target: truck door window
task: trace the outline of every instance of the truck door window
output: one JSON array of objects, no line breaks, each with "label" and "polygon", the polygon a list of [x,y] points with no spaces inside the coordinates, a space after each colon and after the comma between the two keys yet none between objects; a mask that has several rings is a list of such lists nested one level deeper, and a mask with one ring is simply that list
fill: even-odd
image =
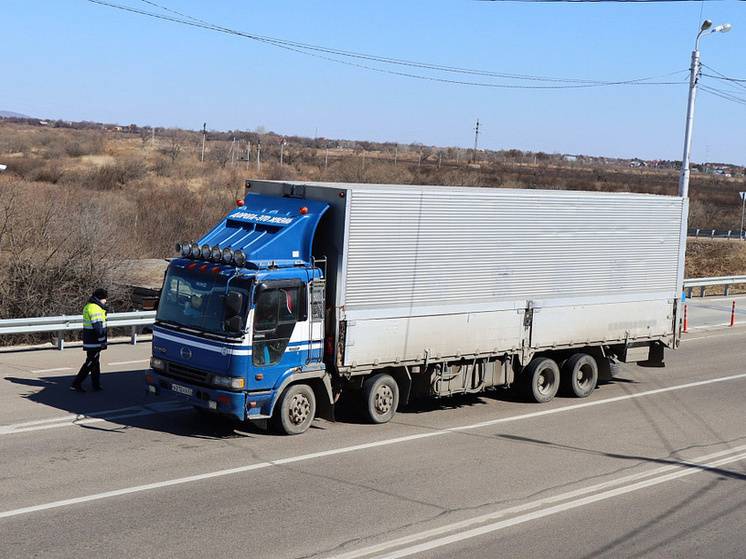
[{"label": "truck door window", "polygon": [[296,323],[302,315],[300,311],[301,304],[301,291],[305,287],[292,287],[288,288],[268,289],[260,291],[256,301],[254,319],[254,340],[252,353],[254,366],[266,366],[275,364],[280,361],[285,352]]}]

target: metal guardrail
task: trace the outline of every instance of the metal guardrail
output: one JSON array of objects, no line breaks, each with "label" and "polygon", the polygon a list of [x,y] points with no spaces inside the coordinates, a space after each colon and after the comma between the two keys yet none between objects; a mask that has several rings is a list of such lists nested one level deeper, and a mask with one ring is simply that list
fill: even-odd
[{"label": "metal guardrail", "polygon": [[704,296],[706,287],[724,285],[724,295],[728,296],[729,287],[738,284],[746,284],[746,276],[740,275],[742,276],[726,276],[686,279],[684,280],[683,287],[686,293],[687,297],[691,297],[694,288],[700,288],[700,296]]},{"label": "metal guardrail", "polygon": [[741,230],[727,230],[711,229],[697,228],[688,230],[688,236],[699,238],[712,238],[733,239],[738,240],[739,238],[746,241],[746,235],[741,237]]},{"label": "metal guardrail", "polygon": [[[56,345],[59,350],[64,349],[64,332],[69,331],[77,331],[83,329],[82,315],[68,315],[66,316],[25,318],[0,320],[0,335],[52,332],[56,333]],[[108,328],[130,327],[131,331],[130,335],[132,345],[136,344],[139,327],[154,324],[156,311],[134,311],[131,312],[110,313],[107,318]],[[693,289],[700,288],[700,296],[704,296],[705,287],[724,285],[724,294],[727,295],[730,286],[738,284],[746,284],[746,276],[722,276],[718,277],[684,279],[683,287],[688,297],[692,296]]]},{"label": "metal guardrail", "polygon": [[[65,315],[53,317],[42,317],[11,319],[0,320],[0,335],[7,334],[19,334],[52,332],[56,333],[56,345],[59,350],[64,349],[64,333],[68,331],[77,331],[83,329],[83,320],[81,315]],[[132,345],[136,344],[139,327],[149,325],[154,323],[156,311],[133,311],[131,312],[110,313],[107,317],[108,328],[130,327],[131,331],[130,336]]]}]

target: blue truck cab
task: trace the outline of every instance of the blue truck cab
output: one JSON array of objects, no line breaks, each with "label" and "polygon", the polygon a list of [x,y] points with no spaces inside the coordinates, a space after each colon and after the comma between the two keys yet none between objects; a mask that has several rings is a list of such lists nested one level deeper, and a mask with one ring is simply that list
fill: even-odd
[{"label": "blue truck cab", "polygon": [[287,435],[306,431],[315,415],[330,416],[333,404],[331,378],[324,361],[325,278],[321,263],[312,256],[313,239],[318,225],[329,206],[326,202],[299,198],[251,194],[226,216],[220,223],[196,242],[177,244],[178,257],[170,262],[165,276],[153,332],[151,367],[146,376],[147,390],[156,397],[174,394],[201,411],[227,416],[242,421],[272,418],[276,428]]}]

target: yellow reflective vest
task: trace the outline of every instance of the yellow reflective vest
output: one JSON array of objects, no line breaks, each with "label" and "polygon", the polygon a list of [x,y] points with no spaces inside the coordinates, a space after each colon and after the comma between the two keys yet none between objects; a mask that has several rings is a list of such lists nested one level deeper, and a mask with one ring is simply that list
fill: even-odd
[{"label": "yellow reflective vest", "polygon": [[83,309],[83,349],[87,350],[104,349],[107,344],[107,314],[105,309],[96,300],[89,300]]}]

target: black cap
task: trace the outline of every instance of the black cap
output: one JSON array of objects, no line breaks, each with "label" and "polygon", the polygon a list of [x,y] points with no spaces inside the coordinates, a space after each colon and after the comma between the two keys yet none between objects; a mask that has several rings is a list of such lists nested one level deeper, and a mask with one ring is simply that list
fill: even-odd
[{"label": "black cap", "polygon": [[108,298],[108,293],[106,289],[102,288],[98,288],[93,292],[93,296],[99,299],[104,299]]}]

